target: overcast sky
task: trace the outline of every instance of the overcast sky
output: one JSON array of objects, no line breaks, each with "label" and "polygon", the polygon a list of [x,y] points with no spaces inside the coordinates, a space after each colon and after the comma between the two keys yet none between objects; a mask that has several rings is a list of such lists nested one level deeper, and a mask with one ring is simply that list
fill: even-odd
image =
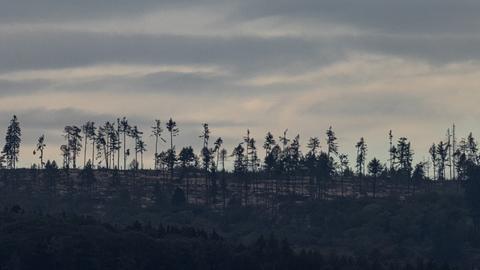
[{"label": "overcast sky", "polygon": [[[29,166],[35,160],[32,154],[34,141],[43,133],[47,136],[47,158],[60,160],[59,146],[62,142],[61,132],[64,125],[79,125],[89,120],[99,123],[125,116],[145,131],[148,148],[153,149],[149,128],[156,117],[164,121],[171,117],[176,120],[181,131],[177,141],[177,148],[190,144],[199,149],[202,122],[210,123],[213,137],[224,137],[229,153],[249,127],[261,145],[266,131],[271,130],[277,136],[288,127],[290,136],[300,133],[304,146],[310,136],[325,137],[325,131],[331,124],[339,137],[340,151],[349,154],[352,162],[355,142],[363,135],[369,148],[368,158],[379,157],[385,161],[388,147],[387,133],[392,128],[396,137],[405,136],[412,140],[417,161],[426,156],[429,144],[444,139],[447,127],[456,122],[459,136],[465,136],[468,131],[480,134],[480,16],[480,2],[473,0],[274,0],[233,0],[227,1],[205,0],[136,0],[74,0],[0,0],[0,133],[4,133],[12,114],[17,114],[21,122],[24,142],[21,151],[21,166]],[[153,158],[151,151],[145,155],[149,166]]]}]

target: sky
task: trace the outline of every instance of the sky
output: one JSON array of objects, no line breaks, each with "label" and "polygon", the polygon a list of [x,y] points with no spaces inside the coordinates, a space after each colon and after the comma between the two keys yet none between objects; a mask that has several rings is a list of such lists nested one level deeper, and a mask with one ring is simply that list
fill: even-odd
[{"label": "sky", "polygon": [[89,120],[99,124],[125,116],[142,130],[149,150],[145,155],[146,166],[152,165],[154,143],[149,131],[155,118],[165,121],[172,117],[178,124],[181,134],[175,139],[177,149],[190,144],[198,151],[202,141],[199,137],[204,122],[209,123],[213,139],[221,135],[229,152],[240,142],[248,128],[261,146],[266,132],[271,131],[278,137],[286,128],[292,138],[299,132],[304,147],[309,137],[319,136],[324,147],[325,130],[331,125],[339,138],[340,152],[348,154],[353,163],[356,141],[364,136],[369,149],[367,159],[377,157],[386,161],[388,146],[388,131],[392,129],[395,137],[405,136],[412,141],[416,162],[428,157],[427,150],[432,143],[445,139],[446,130],[455,122],[458,137],[479,133],[480,99],[480,2],[472,0],[233,0],[154,0],[82,0],[0,0],[0,134],[4,134],[12,115],[18,115],[23,131],[20,166],[28,167],[38,160],[32,154],[36,140],[41,134],[46,134],[47,146],[46,158],[60,160],[59,146],[64,142],[61,135],[64,125],[80,125]]}]

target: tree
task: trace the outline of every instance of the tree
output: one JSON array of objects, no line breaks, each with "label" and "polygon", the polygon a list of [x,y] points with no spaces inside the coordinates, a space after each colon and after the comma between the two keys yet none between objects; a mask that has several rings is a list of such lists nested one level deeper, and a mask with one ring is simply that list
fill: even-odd
[{"label": "tree", "polygon": [[225,174],[225,162],[227,158],[228,154],[227,150],[226,149],[222,149],[220,152],[220,158],[222,166],[222,175],[221,182],[222,196],[223,208],[225,211],[226,204],[227,186],[227,184]]},{"label": "tree", "polygon": [[201,151],[202,162],[204,174],[205,184],[206,197],[205,198],[205,203],[209,204],[209,190],[210,186],[209,179],[209,167],[211,163],[213,158],[212,154],[212,150],[209,147],[210,131],[209,127],[207,123],[203,123],[202,125],[203,129],[202,134],[198,137],[203,139],[203,147]]},{"label": "tree", "polygon": [[215,165],[218,171],[219,160],[220,162],[221,148],[223,144],[223,140],[220,136],[214,143],[214,146],[213,153],[216,153],[216,160]]},{"label": "tree", "polygon": [[144,153],[147,149],[146,150],[147,145],[146,144],[141,137],[137,140],[136,147],[136,151],[141,154],[140,155],[141,162],[140,162],[142,171],[144,168],[144,158],[143,160]]},{"label": "tree", "polygon": [[138,158],[138,153],[141,153],[143,159],[143,153],[146,149],[146,145],[142,140],[142,136],[143,132],[140,131],[137,126],[134,126],[130,131],[130,136],[134,139],[135,147],[135,163],[137,167],[134,169],[138,169],[138,163],[139,165]]},{"label": "tree", "polygon": [[389,132],[389,151],[390,159],[389,157],[390,167],[390,172],[393,172],[395,167],[396,147],[393,144],[393,133],[391,129]]},{"label": "tree", "polygon": [[368,171],[371,176],[375,177],[379,177],[381,174],[383,170],[383,167],[379,160],[375,158],[374,158],[369,162],[368,167]]},{"label": "tree", "polygon": [[[107,138],[105,128],[104,126],[101,126],[98,131],[96,138],[97,158],[98,159],[102,158],[105,162],[105,166],[108,170],[109,167],[108,156],[109,149],[108,151],[107,142]],[[99,163],[100,165],[101,163],[101,159]]]},{"label": "tree", "polygon": [[170,178],[172,181],[173,177],[173,170],[176,158],[174,145],[173,142],[173,138],[177,136],[179,134],[179,130],[175,121],[173,121],[171,117],[166,124],[167,131],[170,133],[170,148],[167,154],[169,171],[170,171]]},{"label": "tree", "polygon": [[448,154],[448,150],[449,146],[442,141],[440,141],[437,146],[437,152],[438,158],[437,163],[438,173],[437,173],[439,181],[440,180],[445,180],[446,161],[447,159]]},{"label": "tree", "polygon": [[244,184],[244,199],[245,205],[247,204],[248,188],[248,184],[246,178],[247,177],[244,177],[246,171],[247,171],[245,159],[245,148],[243,147],[243,143],[239,143],[237,147],[234,148],[231,156],[234,157],[234,172],[237,176],[238,177],[243,180]]},{"label": "tree", "polygon": [[16,164],[18,161],[19,154],[21,141],[21,130],[19,122],[16,115],[14,115],[10,122],[6,135],[5,140],[6,142],[2,152],[6,159],[8,168],[12,169],[16,169]]},{"label": "tree", "polygon": [[425,163],[423,162],[419,162],[421,163],[416,164],[412,174],[413,186],[413,193],[415,193],[416,183],[424,180],[425,178]]},{"label": "tree", "polygon": [[468,137],[467,138],[467,146],[466,144],[467,150],[467,156],[468,160],[476,164],[477,164],[478,160],[478,148],[477,143],[472,133],[469,133]]},{"label": "tree", "polygon": [[275,147],[276,143],[276,142],[272,133],[270,132],[268,132],[265,137],[265,141],[264,142],[263,147],[265,150],[265,159],[268,156],[274,145]]},{"label": "tree", "polygon": [[82,149],[82,137],[80,134],[81,130],[79,127],[75,126],[66,126],[64,129],[64,137],[67,141],[67,149],[69,153],[68,166],[72,161],[72,165],[75,170],[76,168],[76,161],[78,156]]},{"label": "tree", "polygon": [[294,176],[293,191],[295,192],[296,173],[299,171],[300,166],[300,162],[302,155],[300,149],[300,135],[297,135],[292,141],[291,145],[287,148],[287,151],[285,156],[285,163],[286,175],[289,176]]},{"label": "tree", "polygon": [[179,155],[178,159],[180,163],[180,166],[184,169],[191,167],[195,167],[197,162],[197,157],[195,156],[193,148],[190,146],[186,147],[183,147],[180,152]]},{"label": "tree", "polygon": [[38,139],[36,147],[34,151],[33,150],[33,155],[37,155],[35,154],[40,153],[39,155],[40,163],[40,168],[43,169],[45,165],[44,160],[43,162],[44,155],[44,151],[46,146],[45,141],[45,135],[41,135]]},{"label": "tree", "polygon": [[411,144],[406,137],[401,137],[398,141],[396,151],[396,158],[398,162],[399,168],[400,171],[409,177],[410,177],[412,171],[413,151],[411,148]]},{"label": "tree", "polygon": [[313,178],[315,174],[316,170],[317,156],[317,151],[320,147],[320,141],[318,137],[311,137],[307,145],[308,151],[304,161],[306,167],[310,174],[310,177]]},{"label": "tree", "polygon": [[128,155],[127,154],[126,143],[127,135],[130,136],[129,134],[131,133],[131,127],[126,117],[124,117],[120,120],[119,125],[120,128],[118,132],[123,134],[123,149],[124,165],[123,169],[126,170],[127,168],[127,159]]},{"label": "tree", "polygon": [[357,153],[356,166],[357,170],[357,174],[360,176],[365,175],[365,164],[366,160],[367,146],[363,137],[362,137],[356,145]]},{"label": "tree", "polygon": [[337,155],[338,155],[338,149],[337,138],[331,126],[330,126],[328,130],[326,131],[327,139],[327,155],[330,159],[332,154]]},{"label": "tree", "polygon": [[[118,169],[120,165],[117,163],[117,167],[116,165],[115,167],[115,152],[119,153],[121,146],[118,127],[116,128],[114,123],[107,122],[105,127],[107,134],[108,140],[107,140],[109,148],[109,156],[111,160],[111,168],[114,169]],[[117,157],[117,162],[120,160]]]},{"label": "tree", "polygon": [[368,167],[368,171],[373,178],[373,196],[375,199],[376,195],[376,187],[377,179],[381,174],[383,170],[383,167],[378,159],[374,158],[369,162]]},{"label": "tree", "polygon": [[[84,151],[84,163],[83,165],[85,168],[87,160],[87,149],[88,141],[89,139],[93,141],[94,143],[95,139],[95,131],[96,129],[94,125],[94,122],[88,121],[82,127],[82,132],[83,130],[85,144]],[[93,159],[92,157],[92,161],[93,163]],[[93,148],[94,150],[94,145]]]},{"label": "tree", "polygon": [[345,177],[347,172],[351,169],[349,169],[349,164],[348,155],[344,154],[341,154],[339,157],[340,163],[341,181],[341,195],[343,198],[344,194],[344,177]]},{"label": "tree", "polygon": [[282,146],[282,150],[286,150],[285,149],[287,146],[290,140],[288,139],[287,135],[288,129],[287,129],[285,130],[284,130],[283,134],[284,135],[279,137],[279,141],[281,142]]},{"label": "tree", "polygon": [[431,147],[429,149],[430,159],[431,157],[433,168],[433,178],[435,181],[436,177],[437,167],[438,163],[437,148],[436,144],[434,142]]},{"label": "tree", "polygon": [[156,118],[154,126],[150,127],[152,128],[152,136],[156,137],[155,138],[155,145],[154,168],[157,169],[158,169],[158,162],[157,164],[158,156],[158,145],[160,140],[164,142],[166,142],[166,140],[162,137],[163,129],[161,126],[161,121],[157,119]]},{"label": "tree", "polygon": [[333,169],[332,160],[330,157],[329,158],[327,153],[321,152],[317,159],[316,172],[316,176],[317,184],[316,182],[317,192],[317,198],[320,191],[320,183],[325,183],[330,180],[331,180],[333,173],[334,167]]},{"label": "tree", "polygon": [[63,168],[68,169],[70,166],[70,152],[68,148],[68,145],[64,144],[65,145],[61,145],[60,150],[62,155],[63,163]]},{"label": "tree", "polygon": [[307,147],[310,151],[307,153],[311,156],[316,157],[317,153],[317,151],[320,147],[320,139],[317,137],[311,137],[308,142]]}]

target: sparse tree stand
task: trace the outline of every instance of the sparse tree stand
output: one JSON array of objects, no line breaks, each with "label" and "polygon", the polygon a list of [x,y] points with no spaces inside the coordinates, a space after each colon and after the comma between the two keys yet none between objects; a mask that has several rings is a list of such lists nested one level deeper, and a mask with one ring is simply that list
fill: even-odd
[{"label": "sparse tree stand", "polygon": [[73,169],[76,169],[76,161],[78,156],[82,149],[82,138],[80,134],[81,130],[79,127],[75,126],[66,126],[64,130],[64,136],[67,141],[66,147],[67,146],[66,150],[69,152],[68,165],[70,165],[70,160],[72,163]]}]

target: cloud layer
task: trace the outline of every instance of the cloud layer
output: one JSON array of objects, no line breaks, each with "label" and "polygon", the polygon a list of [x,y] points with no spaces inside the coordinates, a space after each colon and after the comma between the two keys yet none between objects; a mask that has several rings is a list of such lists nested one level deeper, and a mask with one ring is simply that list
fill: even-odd
[{"label": "cloud layer", "polygon": [[[468,0],[408,0],[402,1],[302,0],[164,1],[61,1],[57,0],[7,1],[0,0],[0,126],[3,133],[12,114],[17,114],[22,122],[25,144],[22,150],[22,165],[29,166],[34,160],[30,153],[37,136],[46,133],[49,145],[48,157],[58,160],[62,126],[69,124],[81,124],[89,119],[101,123],[126,115],[147,133],[154,119],[176,118],[182,131],[178,141],[179,146],[191,144],[198,148],[201,142],[198,137],[203,122],[210,123],[214,136],[224,136],[228,148],[240,141],[243,133],[250,128],[259,141],[269,129],[278,135],[286,128],[294,135],[301,132],[304,143],[310,136],[323,136],[328,126],[333,125],[340,138],[341,151],[353,155],[355,141],[362,136],[366,138],[370,151],[369,157],[386,158],[388,129],[393,129],[395,134],[412,138],[419,161],[426,155],[426,149],[431,142],[443,139],[447,128],[455,121],[461,133],[480,131],[476,126],[480,111],[476,103],[480,96],[480,54],[478,50],[480,43],[480,3]],[[149,147],[154,142],[146,136]]]}]

